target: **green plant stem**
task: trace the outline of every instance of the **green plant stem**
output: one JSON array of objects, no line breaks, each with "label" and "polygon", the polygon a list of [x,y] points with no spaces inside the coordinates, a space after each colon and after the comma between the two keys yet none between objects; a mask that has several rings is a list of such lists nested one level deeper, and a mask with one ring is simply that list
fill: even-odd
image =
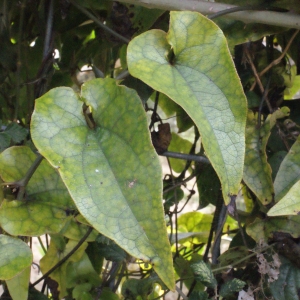
[{"label": "green plant stem", "polygon": [[41,238],[39,237],[37,237],[40,245],[45,255],[47,252],[47,251],[45,247],[42,242]]},{"label": "green plant stem", "polygon": [[70,258],[79,248],[85,241],[93,230],[93,227],[89,227],[89,228],[85,234],[80,240],[76,246],[61,260],[55,265],[47,272],[40,278],[36,281],[34,283],[30,284],[30,287],[33,287],[43,280],[47,278],[52,272],[58,268]]},{"label": "green plant stem", "polygon": [[[217,13],[221,11],[226,10],[237,7],[237,6],[222,3],[210,2],[198,0],[184,0],[186,1],[178,0],[121,0],[118,2],[123,2],[136,5],[144,6],[148,8],[154,8],[166,10],[182,10],[196,11],[201,13],[205,15],[209,15]],[[298,14],[288,12],[284,13],[271,11],[240,11],[224,15],[224,17],[237,20],[240,20],[246,23],[260,23],[265,24],[285,27],[290,28],[295,28],[300,29],[300,15]]]},{"label": "green plant stem", "polygon": [[174,189],[176,189],[176,187],[180,186],[189,181],[192,180],[195,176],[196,175],[192,174],[191,175],[184,179],[179,182],[172,184],[172,186],[164,190],[163,193],[164,194]]},{"label": "green plant stem", "polygon": [[241,260],[236,261],[229,266],[228,265],[226,266],[213,269],[212,270],[213,273],[219,273],[224,270],[228,270],[228,268],[232,268],[237,265],[250,258],[257,255],[259,253],[261,253],[265,251],[274,246],[274,244],[272,244],[262,249],[262,250],[258,252],[254,252],[251,254],[247,256],[240,259]]},{"label": "green plant stem", "polygon": [[206,157],[195,155],[179,153],[175,152],[167,151],[162,154],[159,155],[163,156],[180,159],[186,160],[195,161],[208,164],[210,163],[208,159]]},{"label": "green plant stem", "polygon": [[101,28],[105,31],[109,33],[119,39],[119,40],[128,44],[130,40],[124,37],[113,30],[105,25],[96,17],[91,13],[83,7],[81,6],[73,0],[69,1],[79,10],[87,16],[92,20]]},{"label": "green plant stem", "polygon": [[117,80],[121,80],[125,78],[130,75],[128,70],[126,70],[122,72],[117,76],[116,77],[115,79]]},{"label": "green plant stem", "polygon": [[24,177],[22,179],[15,183],[14,184],[19,187],[18,195],[17,196],[17,200],[21,201],[22,200],[24,195],[25,189],[29,181],[36,170],[40,164],[43,159],[43,156],[39,155],[41,154],[38,154],[36,159],[31,166]]},{"label": "green plant stem", "polygon": [[218,12],[210,15],[207,17],[212,20],[219,17],[224,16],[231,13],[243,11],[276,11],[287,12],[284,10],[280,10],[277,8],[267,7],[266,8],[264,4],[260,4],[256,5],[249,5],[232,7]]},{"label": "green plant stem", "polygon": [[175,288],[178,293],[182,298],[182,299],[187,300],[188,300],[188,298],[176,284],[175,287]]}]

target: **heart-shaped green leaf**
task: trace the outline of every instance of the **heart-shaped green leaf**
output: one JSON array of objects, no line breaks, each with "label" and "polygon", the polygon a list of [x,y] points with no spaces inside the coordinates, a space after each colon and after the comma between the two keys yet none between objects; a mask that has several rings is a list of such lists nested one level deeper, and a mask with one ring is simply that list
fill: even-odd
[{"label": "heart-shaped green leaf", "polygon": [[171,12],[170,27],[168,34],[160,30],[152,30],[138,36],[129,43],[127,57],[129,70],[132,75],[140,79],[153,88],[167,95],[184,109],[193,120],[200,132],[205,151],[220,179],[223,189],[223,195],[226,203],[230,203],[230,196],[237,194],[243,171],[245,144],[246,99],[227,46],[226,40],[221,30],[210,20],[196,12]]},{"label": "heart-shaped green leaf", "polygon": [[300,137],[298,137],[288,153],[285,157],[281,164],[274,182],[275,197],[275,201],[278,202],[283,196],[287,194],[290,189],[296,182],[300,180]]},{"label": "heart-shaped green leaf", "polygon": [[[26,187],[26,196],[24,201],[13,200],[13,201],[4,200],[1,205],[0,210],[0,224],[4,230],[13,235],[38,236],[47,233],[57,233],[63,228],[68,218],[67,211],[76,208],[70,196],[57,171],[51,167],[47,161],[43,160],[38,167]],[[0,176],[6,182],[15,182],[23,178],[36,159],[36,156],[29,147],[23,146],[11,147],[7,149],[0,154]]]},{"label": "heart-shaped green leaf", "polygon": [[91,107],[95,124],[94,130],[88,127],[82,109],[83,103],[78,95],[70,88],[61,88],[53,89],[36,101],[35,110],[32,117],[31,129],[32,139],[42,155],[58,170],[80,212],[93,227],[114,241],[133,256],[152,262],[156,271],[169,288],[173,289],[174,282],[171,253],[164,220],[162,202],[162,174],[158,158],[151,143],[145,113],[136,92],[125,87],[117,86],[113,79],[98,79],[90,81],[83,85],[81,97],[87,105]]},{"label": "heart-shaped green leaf", "polygon": [[16,276],[9,280],[6,280],[6,284],[10,294],[13,300],[28,300],[28,291],[30,279],[30,275],[31,267],[29,266],[26,268],[20,273]]},{"label": "heart-shaped green leaf", "polygon": [[299,215],[300,213],[300,181],[297,181],[290,189],[284,197],[267,212],[268,216],[272,216],[291,215]]},{"label": "heart-shaped green leaf", "polygon": [[7,280],[11,279],[15,276],[21,272],[26,268],[31,265],[32,261],[32,254],[31,250],[28,245],[19,239],[4,235],[0,235],[0,280]]}]

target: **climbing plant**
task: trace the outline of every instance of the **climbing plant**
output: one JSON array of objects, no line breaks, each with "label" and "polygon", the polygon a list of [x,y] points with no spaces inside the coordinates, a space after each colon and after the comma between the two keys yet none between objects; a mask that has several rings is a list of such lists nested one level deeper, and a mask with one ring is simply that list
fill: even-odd
[{"label": "climbing plant", "polygon": [[[101,299],[171,299],[172,295],[179,299],[298,299],[299,282],[300,192],[299,130],[300,118],[298,104],[300,63],[298,25],[285,24],[280,17],[300,18],[296,11],[289,13],[296,3],[281,1],[265,4],[254,1],[225,8],[223,4],[213,3],[212,8],[221,11],[210,14],[204,10],[188,11],[181,4],[189,5],[189,0],[174,3],[174,12],[162,1],[143,6],[145,1],[84,1],[78,0],[4,1],[0,5],[0,119],[1,123],[0,140],[0,277],[2,288],[1,299],[73,299],[78,300]],[[253,21],[249,23],[239,14],[232,19],[232,12],[251,10]],[[34,268],[38,268],[40,276],[34,277]],[[279,18],[273,22],[269,15]],[[42,253],[39,261],[36,252]]]}]

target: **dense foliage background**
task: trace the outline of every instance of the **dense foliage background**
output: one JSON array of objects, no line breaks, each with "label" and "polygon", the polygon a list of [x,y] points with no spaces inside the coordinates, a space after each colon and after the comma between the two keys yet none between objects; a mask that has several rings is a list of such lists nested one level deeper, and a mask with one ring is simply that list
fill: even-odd
[{"label": "dense foliage background", "polygon": [[[199,2],[197,6],[208,18],[197,12],[184,11],[191,1],[175,1],[170,6],[162,0],[142,7],[144,1],[72,0],[1,0],[0,5],[0,177],[0,278],[3,291],[0,299],[172,299],[260,299],[291,300],[298,299],[300,284],[300,178],[299,137],[300,44],[299,25],[289,20],[300,20],[298,1],[238,1],[238,7],[211,14]],[[245,21],[242,14],[232,15],[233,11],[252,10],[249,14],[256,22]],[[31,268],[38,268],[41,274],[37,280],[31,276]],[[211,11],[220,10],[221,4],[212,2]],[[32,255],[41,251],[43,258],[38,262]],[[223,1],[228,8],[234,1]],[[34,247],[34,241],[38,241],[40,247]],[[180,11],[167,11],[170,7]]]}]

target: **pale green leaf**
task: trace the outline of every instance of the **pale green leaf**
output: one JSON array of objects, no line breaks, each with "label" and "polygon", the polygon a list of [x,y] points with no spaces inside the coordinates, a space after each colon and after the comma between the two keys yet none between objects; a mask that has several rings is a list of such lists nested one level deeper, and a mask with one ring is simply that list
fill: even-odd
[{"label": "pale green leaf", "polygon": [[[65,226],[64,226],[63,230],[60,231],[60,234],[62,234],[66,237],[70,239],[78,241],[83,238],[83,237],[86,233],[89,227],[87,225],[79,223],[78,218],[78,217],[82,215],[79,215],[75,217],[77,218],[71,217],[69,218]],[[88,242],[95,241],[98,235],[98,233],[95,229],[89,235],[86,240]]]},{"label": "pale green leaf", "polygon": [[275,197],[275,201],[278,202],[283,196],[287,194],[290,189],[296,182],[300,180],[300,138],[299,136],[282,162],[280,166],[276,177],[274,183]]},{"label": "pale green leaf", "polygon": [[[192,146],[191,142],[183,138],[179,135],[175,133],[172,133],[172,137],[171,142],[168,148],[169,151],[171,151],[183,153],[189,153]],[[178,173],[181,173],[184,169],[186,165],[186,161],[178,159],[173,158],[169,158],[170,163],[173,170]]]},{"label": "pale green leaf", "polygon": [[271,167],[267,161],[266,148],[267,142],[270,135],[270,122],[265,122],[259,129],[258,124],[258,116],[251,111],[249,111],[248,114],[246,130],[246,152],[243,179],[246,184],[254,193],[261,202],[265,205],[271,202],[273,198],[274,191],[271,173]]},{"label": "pale green leaf", "polygon": [[129,43],[127,58],[129,71],[134,76],[142,80],[155,89],[167,95],[185,110],[199,129],[206,154],[210,160],[218,175],[222,184],[225,203],[230,203],[230,196],[237,194],[242,176],[244,157],[245,139],[244,135],[246,119],[246,100],[223,34],[213,22],[196,12],[171,12],[170,27],[168,34],[160,30],[151,30],[135,38]]},{"label": "pale green leaf", "polygon": [[28,245],[19,239],[4,235],[0,234],[0,280],[10,280],[21,272],[32,264],[32,254],[31,250]]},{"label": "pale green leaf", "polygon": [[295,76],[293,86],[290,88],[286,88],[284,94],[285,94],[284,97],[285,100],[293,100],[296,95],[300,90],[300,75],[296,75],[298,76]]},{"label": "pale green leaf", "polygon": [[246,229],[248,235],[249,235],[257,242],[262,239],[266,241],[272,237],[273,232],[281,232],[288,233],[295,238],[298,238],[300,235],[300,216],[288,216],[286,217],[276,217],[272,218],[260,219],[256,218],[253,223],[249,224]]},{"label": "pale green leaf", "polygon": [[9,280],[6,280],[6,284],[10,294],[13,300],[27,300],[28,298],[28,292],[30,277],[31,266],[26,267],[21,273]]},{"label": "pale green leaf", "polygon": [[[68,218],[67,213],[69,209],[74,209],[74,204],[65,186],[59,176],[57,170],[53,169],[46,160],[43,160],[31,178],[26,188],[26,196],[25,201],[19,201],[15,200],[11,201],[4,200],[0,208],[0,223],[3,229],[13,235],[38,236],[47,233],[59,232],[63,227]],[[31,151],[29,147],[23,146],[11,147],[7,149],[0,154],[0,175],[5,182],[15,182],[22,179],[33,163],[37,156]]]},{"label": "pale green leaf", "polygon": [[[205,214],[198,212],[190,212],[183,214],[179,217],[177,222],[178,226],[178,233],[190,233],[186,239],[186,241],[190,241],[190,242],[198,244],[203,242],[206,243],[208,238],[211,225],[213,219],[212,215]],[[197,233],[201,233],[202,234],[197,234]]]},{"label": "pale green leaf", "polygon": [[81,97],[92,110],[95,126],[94,130],[88,127],[82,112],[83,103],[78,95],[70,88],[61,88],[53,89],[36,101],[35,110],[32,117],[31,130],[33,141],[40,152],[59,172],[80,212],[93,227],[114,241],[133,256],[152,262],[156,271],[169,288],[173,289],[174,285],[170,247],[167,237],[161,197],[162,191],[161,169],[158,158],[150,141],[145,113],[136,92],[125,87],[117,86],[115,81],[111,79],[95,79],[83,85]]},{"label": "pale green leaf", "polygon": [[268,211],[268,216],[292,215],[299,215],[300,213],[300,181],[299,181],[294,184],[283,198]]}]

